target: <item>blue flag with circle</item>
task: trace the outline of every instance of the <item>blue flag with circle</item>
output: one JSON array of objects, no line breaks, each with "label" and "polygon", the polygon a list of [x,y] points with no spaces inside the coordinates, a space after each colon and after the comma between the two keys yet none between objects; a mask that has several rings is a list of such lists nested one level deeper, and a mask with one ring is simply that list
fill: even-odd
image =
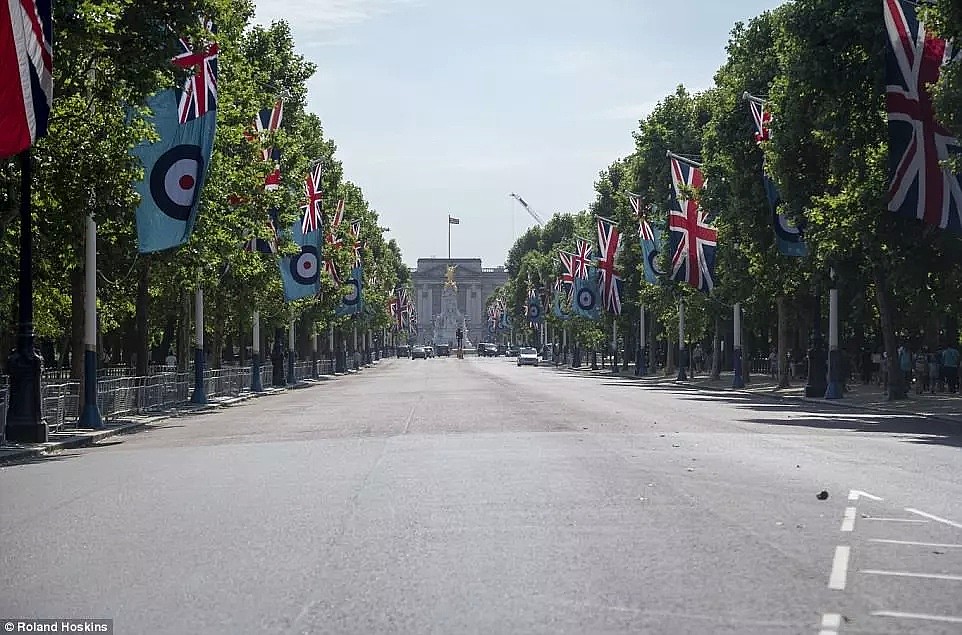
[{"label": "blue flag with circle", "polygon": [[574,283],[574,292],[572,304],[572,312],[577,316],[589,319],[596,320],[600,318],[599,295],[598,271],[597,267],[592,266],[588,268],[588,276],[585,278],[575,278]]},{"label": "blue flag with circle", "polygon": [[291,256],[285,256],[279,260],[279,264],[284,290],[285,300],[289,301],[316,296],[319,291],[320,231],[316,229],[305,233],[302,229],[302,223],[299,219],[291,225],[291,232],[294,243],[298,246],[299,252]]},{"label": "blue flag with circle", "polygon": [[363,308],[362,293],[363,278],[362,267],[359,265],[353,268],[349,277],[344,283],[347,288],[343,296],[341,305],[336,308],[335,312],[337,316],[351,315],[355,315],[361,312]]},{"label": "blue flag with circle", "polygon": [[140,144],[132,149],[131,153],[142,161],[145,169],[144,178],[133,185],[142,198],[136,210],[136,219],[139,253],[148,253],[160,251],[184,244],[190,238],[196,219],[196,213],[211,157],[216,127],[216,109],[209,110],[203,115],[183,123],[179,121],[177,91],[170,89],[155,94],[146,101],[153,113],[146,120],[153,124],[160,138],[157,142]]}]

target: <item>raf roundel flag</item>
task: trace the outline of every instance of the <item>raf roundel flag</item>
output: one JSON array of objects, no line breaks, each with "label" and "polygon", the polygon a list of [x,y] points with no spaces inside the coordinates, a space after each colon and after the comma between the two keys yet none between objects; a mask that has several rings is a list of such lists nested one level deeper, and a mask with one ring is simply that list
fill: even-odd
[{"label": "raf roundel flag", "polygon": [[189,239],[196,219],[196,212],[212,153],[216,124],[216,109],[185,123],[179,121],[179,102],[175,90],[166,90],[152,96],[147,102],[154,115],[147,120],[153,123],[160,138],[156,143],[141,143],[130,151],[141,160],[145,168],[144,179],[134,184],[142,200],[136,211],[138,245],[140,253],[151,253],[181,245]]}]

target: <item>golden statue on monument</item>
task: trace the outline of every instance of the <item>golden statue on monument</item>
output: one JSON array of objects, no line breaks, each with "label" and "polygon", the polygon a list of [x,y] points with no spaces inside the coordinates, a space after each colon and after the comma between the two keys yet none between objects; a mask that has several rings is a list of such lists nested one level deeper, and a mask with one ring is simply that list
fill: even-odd
[{"label": "golden statue on monument", "polygon": [[455,272],[458,265],[449,265],[446,267],[445,282],[445,288],[452,288],[457,291],[457,285],[455,281]]}]

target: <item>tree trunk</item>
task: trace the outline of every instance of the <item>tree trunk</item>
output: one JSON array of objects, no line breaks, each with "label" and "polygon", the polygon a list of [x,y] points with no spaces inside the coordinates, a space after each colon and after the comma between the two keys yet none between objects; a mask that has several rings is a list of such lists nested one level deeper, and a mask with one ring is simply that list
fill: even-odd
[{"label": "tree trunk", "polygon": [[720,379],[721,363],[721,335],[722,321],[720,315],[716,314],[714,324],[714,329],[711,372],[710,379],[716,381]]},{"label": "tree trunk", "polygon": [[787,297],[783,295],[777,297],[778,319],[778,388],[790,387],[790,376],[788,362],[789,337],[790,333],[789,329]]},{"label": "tree trunk", "polygon": [[144,259],[141,266],[137,290],[136,313],[136,364],[135,375],[144,377],[147,373],[149,358],[148,306],[149,296],[149,268],[148,261]]},{"label": "tree trunk", "polygon": [[669,334],[667,338],[666,360],[665,371],[666,375],[670,375],[674,373],[675,369],[675,345],[672,336]]},{"label": "tree trunk", "polygon": [[85,318],[84,304],[85,284],[84,270],[78,266],[71,273],[71,300],[72,308],[70,347],[71,353],[71,379],[80,379],[83,375],[84,346]]},{"label": "tree trunk", "polygon": [[872,262],[872,270],[876,288],[876,297],[879,313],[884,346],[887,357],[887,382],[886,391],[888,400],[898,400],[906,398],[906,388],[897,353],[897,343],[895,333],[894,315],[891,295],[888,289],[888,281],[882,267],[877,263]]}]

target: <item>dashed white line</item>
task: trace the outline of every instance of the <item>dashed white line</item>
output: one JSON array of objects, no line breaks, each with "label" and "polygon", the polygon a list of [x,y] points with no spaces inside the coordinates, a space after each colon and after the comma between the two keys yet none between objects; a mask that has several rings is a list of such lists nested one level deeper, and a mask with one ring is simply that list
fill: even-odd
[{"label": "dashed white line", "polygon": [[840,531],[845,532],[853,532],[856,515],[856,507],[847,507],[845,510],[843,520]]},{"label": "dashed white line", "polygon": [[868,542],[889,544],[915,546],[942,548],[950,549],[955,548],[962,548],[962,544],[931,543],[927,542],[908,541],[887,539],[869,539]]},{"label": "dashed white line", "polygon": [[827,613],[823,615],[819,635],[836,635],[841,624],[842,616],[836,613]]},{"label": "dashed white line", "polygon": [[962,575],[942,574],[935,574],[899,571],[893,571],[870,569],[858,571],[864,574],[884,576],[918,578],[957,581],[962,581]]},{"label": "dashed white line", "polygon": [[846,586],[850,551],[850,546],[837,546],[836,549],[829,581],[828,585],[830,589],[840,590],[844,590]]},{"label": "dashed white line", "polygon": [[906,518],[881,517],[863,516],[864,520],[880,521],[885,522],[912,523],[910,524],[925,524],[929,521],[920,519]]},{"label": "dashed white line", "polygon": [[942,616],[929,614],[913,613],[890,611],[877,611],[872,613],[873,616],[913,619],[944,622],[949,623],[962,623],[962,617],[948,616]]},{"label": "dashed white line", "polygon": [[962,529],[962,524],[958,523],[912,508],[905,508],[906,511],[935,521],[941,523],[960,529]]}]

